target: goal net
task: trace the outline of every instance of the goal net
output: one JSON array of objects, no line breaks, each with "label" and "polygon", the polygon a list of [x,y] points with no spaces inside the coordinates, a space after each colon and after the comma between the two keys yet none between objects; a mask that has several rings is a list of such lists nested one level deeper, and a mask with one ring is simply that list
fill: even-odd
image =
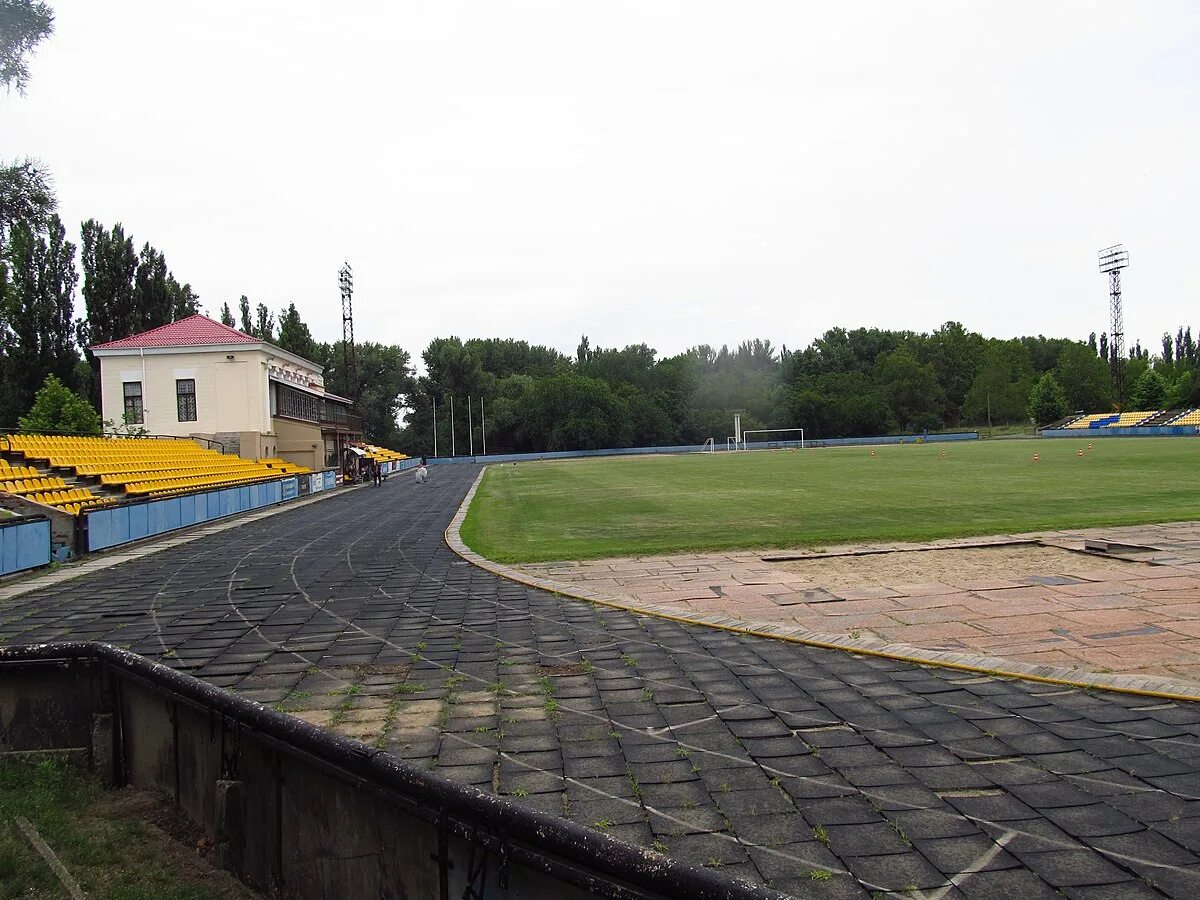
[{"label": "goal net", "polygon": [[[783,429],[759,429],[743,431],[741,449],[749,451],[751,443],[766,445],[754,448],[761,449],[805,448],[804,428],[785,428]],[[756,437],[751,441],[751,436],[763,436]]]}]

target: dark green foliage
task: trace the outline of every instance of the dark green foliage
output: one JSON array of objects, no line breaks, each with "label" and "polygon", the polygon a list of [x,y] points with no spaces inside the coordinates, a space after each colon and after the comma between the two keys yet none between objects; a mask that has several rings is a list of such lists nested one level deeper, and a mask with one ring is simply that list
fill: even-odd
[{"label": "dark green foliage", "polygon": [[1161,375],[1152,368],[1147,368],[1138,378],[1133,385],[1130,400],[1130,409],[1137,410],[1156,410],[1164,407],[1164,402],[1167,397],[1170,387]]},{"label": "dark green foliage", "polygon": [[[404,449],[416,453],[432,453],[433,400],[437,401],[438,453],[451,452],[450,400],[454,398],[454,447],[461,455],[469,450],[466,397],[472,396],[476,451],[480,451],[479,397],[486,397],[489,452],[703,443],[709,436],[723,446],[737,412],[745,429],[803,427],[809,439],[1001,425],[1029,425],[1032,394],[1044,374],[1054,372],[1041,393],[1063,398],[1068,410],[1104,411],[1111,408],[1111,376],[1092,335],[1088,343],[1040,336],[1005,340],[988,339],[951,321],[930,334],[876,329],[830,329],[801,351],[789,352],[758,338],[733,347],[702,345],[665,360],[644,344],[606,350],[582,336],[573,358],[520,341],[435,339],[423,353],[427,370],[409,399]],[[1184,405],[1200,401],[1200,380],[1194,359],[1198,352],[1189,332],[1180,328],[1169,363],[1139,351],[1125,366],[1131,384],[1151,365],[1162,377],[1164,404]],[[1040,398],[1041,415],[1058,408]]]},{"label": "dark green foliage", "polygon": [[367,439],[391,448],[412,452],[400,433],[398,419],[403,399],[412,392],[412,377],[408,352],[397,346],[368,342],[355,343],[358,384],[349,384],[342,369],[342,341],[331,345],[320,345],[315,361],[326,366],[326,389],[341,396],[357,399],[356,412],[363,418],[363,430]]},{"label": "dark green foliage", "polygon": [[74,343],[73,297],[78,278],[74,260],[76,247],[66,239],[62,222],[53,214],[45,234],[36,233],[26,221],[19,222],[12,228],[5,254],[10,280],[0,302],[0,332],[4,336],[0,388],[0,423],[11,423],[30,406],[37,390],[50,374],[68,385],[75,384],[78,359]]},{"label": "dark green foliage", "polygon": [[[122,338],[163,325],[198,312],[198,299],[188,283],[180,284],[168,268],[164,254],[147,243],[136,254],[132,238],[126,235],[120,222],[108,229],[93,218],[82,224],[83,293],[85,302],[85,317],[77,323],[77,339],[85,349],[92,345]],[[98,405],[98,364],[88,350],[87,357],[93,368],[91,399]]]},{"label": "dark green foliage", "polygon": [[1061,352],[1055,369],[1056,379],[1062,388],[1069,410],[1104,411],[1112,406],[1112,380],[1107,363],[1087,346],[1079,343],[1069,343]]},{"label": "dark green foliage", "polygon": [[[278,320],[279,328],[275,342],[277,346],[310,361],[318,361],[320,350],[308,327],[300,317],[294,303],[290,303],[288,307],[280,312]],[[223,312],[223,318],[227,313],[232,321],[227,303]]]},{"label": "dark green foliage", "polygon": [[23,93],[29,78],[28,57],[39,43],[53,32],[54,15],[49,4],[35,0],[0,0],[0,85],[9,91],[15,88],[18,93]]},{"label": "dark green foliage", "polygon": [[253,322],[251,318],[251,310],[249,301],[245,294],[239,298],[239,323],[236,328],[248,335],[253,333]]},{"label": "dark green foliage", "polygon": [[266,342],[274,342],[275,338],[274,331],[275,325],[274,318],[265,304],[257,304],[254,326],[250,334]]},{"label": "dark green foliage", "polygon": [[37,393],[32,406],[27,415],[20,418],[18,422],[20,429],[27,431],[56,432],[90,434],[99,434],[101,429],[100,417],[91,405],[72,391],[55,376],[51,374]]},{"label": "dark green foliage", "polygon": [[228,302],[224,302],[222,308],[220,318],[221,323],[232,328],[236,328],[236,323],[229,306]]},{"label": "dark green foliage", "polygon": [[0,166],[0,250],[2,250],[10,228],[17,222],[24,221],[36,229],[45,226],[57,205],[49,173],[40,162],[29,158]]},{"label": "dark green foliage", "polygon": [[1066,415],[1068,407],[1064,392],[1051,372],[1046,372],[1036,383],[1029,397],[1028,408],[1029,417],[1040,426],[1050,424]]}]

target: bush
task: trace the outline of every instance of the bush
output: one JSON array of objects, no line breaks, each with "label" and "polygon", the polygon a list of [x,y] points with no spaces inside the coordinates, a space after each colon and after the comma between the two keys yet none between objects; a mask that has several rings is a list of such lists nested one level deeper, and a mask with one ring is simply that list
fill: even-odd
[{"label": "bush", "polygon": [[1052,374],[1047,372],[1036,382],[1029,396],[1028,409],[1029,416],[1040,426],[1048,424],[1064,416],[1067,411],[1067,403],[1064,392]]},{"label": "bush", "polygon": [[18,424],[21,430],[36,432],[67,432],[99,435],[101,431],[101,423],[99,415],[91,405],[68,388],[52,373],[47,378],[35,396],[34,403],[27,415],[19,419]]}]

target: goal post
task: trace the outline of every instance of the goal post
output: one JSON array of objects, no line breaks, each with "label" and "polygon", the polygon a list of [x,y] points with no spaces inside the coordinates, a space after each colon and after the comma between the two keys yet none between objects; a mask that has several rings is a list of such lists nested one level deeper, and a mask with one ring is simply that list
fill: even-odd
[{"label": "goal post", "polygon": [[712,436],[706,440],[704,444],[701,452],[711,453],[715,452],[715,440]]},{"label": "goal post", "polygon": [[750,435],[796,435],[793,437],[780,438],[778,442],[781,446],[796,445],[801,449],[805,449],[804,428],[783,428],[781,429],[758,429],[742,431],[741,450],[749,450]]}]

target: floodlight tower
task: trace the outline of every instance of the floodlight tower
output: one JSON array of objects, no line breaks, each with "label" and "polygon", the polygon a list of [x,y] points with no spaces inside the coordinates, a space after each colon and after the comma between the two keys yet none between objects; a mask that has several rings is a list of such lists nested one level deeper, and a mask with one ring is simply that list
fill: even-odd
[{"label": "floodlight tower", "polygon": [[1110,337],[1111,369],[1114,389],[1118,410],[1123,409],[1125,394],[1125,360],[1123,315],[1120,280],[1120,271],[1129,265],[1129,255],[1121,243],[1098,251],[1099,271],[1109,275],[1111,323]]},{"label": "floodlight tower", "polygon": [[343,327],[343,370],[346,387],[351,400],[357,401],[357,390],[356,355],[354,343],[354,332],[352,302],[353,286],[353,276],[350,264],[346,261],[339,271],[339,283],[341,299]]}]

